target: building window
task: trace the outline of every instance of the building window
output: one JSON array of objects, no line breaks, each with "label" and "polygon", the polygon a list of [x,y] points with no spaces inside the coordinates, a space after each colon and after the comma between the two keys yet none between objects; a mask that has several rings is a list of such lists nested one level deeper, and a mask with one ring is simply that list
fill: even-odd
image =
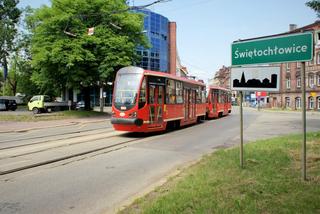
[{"label": "building window", "polygon": [[289,76],[286,80],[286,88],[289,89],[290,89],[291,83],[290,78]]},{"label": "building window", "polygon": [[296,97],[295,100],[295,109],[301,109],[301,98],[300,97]]},{"label": "building window", "polygon": [[316,41],[315,43],[317,47],[318,46],[320,45],[320,31],[316,31],[315,33],[316,35],[316,39],[315,37]]},{"label": "building window", "polygon": [[313,88],[315,84],[314,80],[315,78],[314,79],[314,74],[310,74],[309,77],[309,87],[312,88]]},{"label": "building window", "polygon": [[287,97],[285,99],[285,108],[290,108],[290,99],[291,98]]},{"label": "building window", "polygon": [[288,70],[290,70],[290,63],[286,63],[286,68],[288,73]]},{"label": "building window", "polygon": [[318,74],[317,77],[317,85],[320,86],[320,74]]},{"label": "building window", "polygon": [[297,83],[296,81],[297,85],[297,88],[301,88],[301,77],[297,77]]},{"label": "building window", "polygon": [[314,99],[312,95],[310,98],[309,96],[309,108],[310,110],[314,109]]},{"label": "building window", "polygon": [[317,57],[317,64],[320,64],[320,52],[318,52]]},{"label": "building window", "polygon": [[320,110],[320,96],[318,96],[317,99],[317,109]]},{"label": "building window", "polygon": [[299,62],[297,62],[296,66],[298,67],[296,68],[301,68],[301,63]]}]

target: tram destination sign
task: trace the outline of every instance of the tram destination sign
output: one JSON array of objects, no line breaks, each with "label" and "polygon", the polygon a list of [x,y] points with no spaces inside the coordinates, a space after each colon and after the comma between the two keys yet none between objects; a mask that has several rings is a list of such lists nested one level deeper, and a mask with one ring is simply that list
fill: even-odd
[{"label": "tram destination sign", "polygon": [[261,67],[240,67],[231,69],[231,90],[244,91],[270,91],[275,92],[279,91],[280,67],[265,67],[259,66]]},{"label": "tram destination sign", "polygon": [[232,55],[232,66],[236,66],[254,64],[261,64],[290,62],[301,61],[310,61],[313,56],[313,34],[310,32],[305,32],[307,33],[290,34],[283,36],[272,37],[241,42],[241,41],[232,43],[231,47]]}]

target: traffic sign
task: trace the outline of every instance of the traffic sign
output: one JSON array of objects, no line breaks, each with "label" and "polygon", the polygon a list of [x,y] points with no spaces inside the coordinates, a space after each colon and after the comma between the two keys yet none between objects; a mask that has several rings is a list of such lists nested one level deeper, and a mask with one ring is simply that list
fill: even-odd
[{"label": "traffic sign", "polygon": [[280,67],[270,67],[272,66],[265,67],[259,66],[261,67],[247,67],[231,68],[231,79],[230,77],[231,84],[231,90],[246,91],[271,91],[275,92],[279,91],[280,79]]},{"label": "traffic sign", "polygon": [[259,97],[266,97],[267,96],[267,92],[265,91],[259,91],[255,92],[256,96]]},{"label": "traffic sign", "polygon": [[271,63],[293,62],[298,61],[310,61],[313,56],[313,35],[310,31],[306,33],[290,34],[283,36],[265,38],[241,42],[234,42],[231,47],[232,51],[232,66],[236,66],[252,64]]}]

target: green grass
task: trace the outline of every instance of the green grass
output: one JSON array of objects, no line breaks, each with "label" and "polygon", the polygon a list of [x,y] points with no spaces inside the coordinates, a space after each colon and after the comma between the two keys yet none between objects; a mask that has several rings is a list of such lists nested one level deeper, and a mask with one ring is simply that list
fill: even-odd
[{"label": "green grass", "polygon": [[107,117],[109,113],[105,113],[93,111],[59,111],[61,112],[56,112],[41,114],[37,114],[35,115],[31,113],[29,114],[0,114],[0,121],[22,121],[26,122],[33,121],[40,121],[57,120],[74,118],[78,118],[99,117]]},{"label": "green grass", "polygon": [[169,179],[167,183],[146,196],[135,201],[132,205],[121,211],[123,213],[210,213],[320,213],[320,132],[308,134],[307,152],[308,170],[307,168],[308,181],[302,181],[301,176],[300,160],[301,136],[297,135],[292,135],[266,140],[261,140],[250,144],[246,144],[244,148],[245,168],[241,169],[239,166],[239,148],[223,149],[203,158],[200,162],[183,171],[177,176]]}]

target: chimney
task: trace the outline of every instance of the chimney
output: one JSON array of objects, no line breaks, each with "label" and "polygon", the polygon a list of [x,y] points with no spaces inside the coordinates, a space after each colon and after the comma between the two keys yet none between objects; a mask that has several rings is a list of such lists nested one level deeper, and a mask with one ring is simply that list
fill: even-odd
[{"label": "chimney", "polygon": [[293,30],[297,29],[297,25],[295,24],[290,24],[289,27],[289,31],[293,31]]},{"label": "chimney", "polygon": [[169,73],[175,75],[176,75],[176,64],[177,54],[176,49],[177,51],[176,40],[176,22],[169,22]]}]

